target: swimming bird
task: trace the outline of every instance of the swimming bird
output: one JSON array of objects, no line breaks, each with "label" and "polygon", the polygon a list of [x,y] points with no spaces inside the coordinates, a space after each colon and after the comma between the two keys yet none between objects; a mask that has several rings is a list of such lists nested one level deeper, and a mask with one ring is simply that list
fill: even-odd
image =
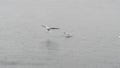
[{"label": "swimming bird", "polygon": [[69,38],[73,37],[71,36],[73,35],[65,32],[62,33],[64,33],[64,37]]},{"label": "swimming bird", "polygon": [[52,27],[49,27],[45,25],[43,25],[41,26],[47,29],[47,31],[53,30],[57,30],[61,28]]}]

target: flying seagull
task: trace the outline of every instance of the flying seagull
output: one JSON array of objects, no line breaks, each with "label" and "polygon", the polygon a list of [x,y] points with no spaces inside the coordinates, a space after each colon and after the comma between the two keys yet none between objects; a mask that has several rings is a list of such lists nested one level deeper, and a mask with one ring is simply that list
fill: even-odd
[{"label": "flying seagull", "polygon": [[62,33],[64,33],[64,37],[69,38],[73,37],[71,36],[73,35],[65,32]]},{"label": "flying seagull", "polygon": [[52,27],[49,27],[45,25],[43,25],[41,26],[47,29],[47,31],[53,30],[57,30],[61,28]]}]

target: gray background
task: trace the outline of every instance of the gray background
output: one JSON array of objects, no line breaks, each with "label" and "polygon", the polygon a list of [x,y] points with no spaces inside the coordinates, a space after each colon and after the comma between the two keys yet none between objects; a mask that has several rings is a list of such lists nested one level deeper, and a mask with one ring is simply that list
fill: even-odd
[{"label": "gray background", "polygon": [[[120,30],[120,18],[120,1],[118,0],[0,0],[0,68],[120,68],[120,39],[118,38]],[[48,33],[45,29],[41,27],[42,24],[59,27],[62,29],[58,31],[52,31]],[[64,37],[62,33],[64,31],[66,31],[73,34],[73,37],[68,39]]]}]

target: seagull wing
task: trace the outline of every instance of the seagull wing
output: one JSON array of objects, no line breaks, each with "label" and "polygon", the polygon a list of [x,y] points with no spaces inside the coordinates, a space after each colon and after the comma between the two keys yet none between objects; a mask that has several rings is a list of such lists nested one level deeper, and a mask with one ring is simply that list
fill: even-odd
[{"label": "seagull wing", "polygon": [[59,28],[51,27],[50,29],[61,29]]},{"label": "seagull wing", "polygon": [[41,26],[47,29],[51,28],[47,26],[45,26],[47,25],[43,25]]}]

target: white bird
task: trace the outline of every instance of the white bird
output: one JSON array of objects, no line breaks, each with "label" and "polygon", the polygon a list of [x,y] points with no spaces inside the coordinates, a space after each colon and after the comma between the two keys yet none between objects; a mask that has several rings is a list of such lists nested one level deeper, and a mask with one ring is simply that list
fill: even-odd
[{"label": "white bird", "polygon": [[45,25],[43,25],[41,26],[47,29],[47,31],[53,30],[57,30],[61,28],[52,27],[49,27]]},{"label": "white bird", "polygon": [[64,33],[64,37],[69,38],[73,37],[71,36],[73,35],[65,32],[62,33]]}]

